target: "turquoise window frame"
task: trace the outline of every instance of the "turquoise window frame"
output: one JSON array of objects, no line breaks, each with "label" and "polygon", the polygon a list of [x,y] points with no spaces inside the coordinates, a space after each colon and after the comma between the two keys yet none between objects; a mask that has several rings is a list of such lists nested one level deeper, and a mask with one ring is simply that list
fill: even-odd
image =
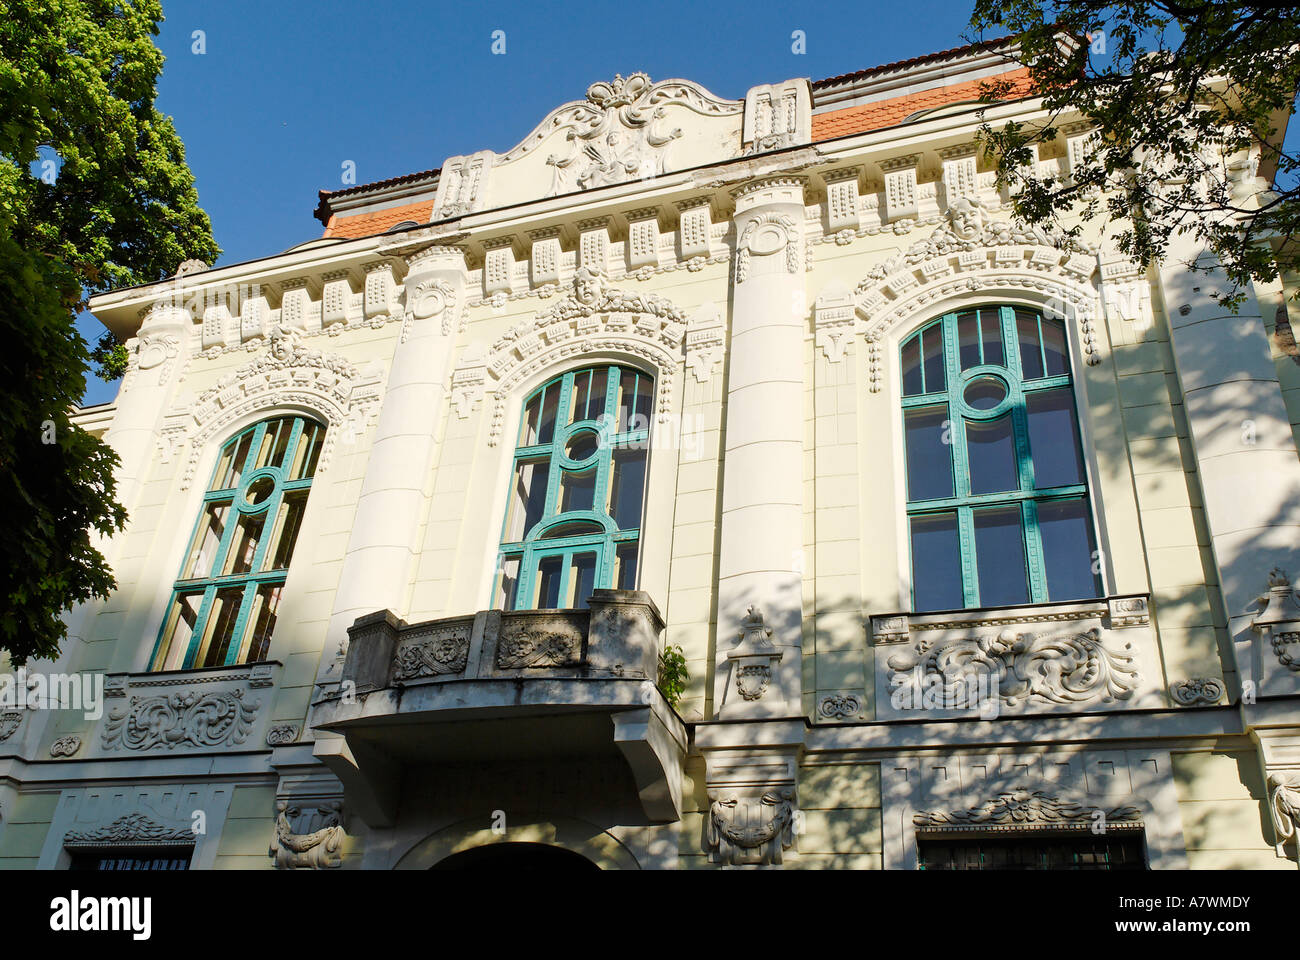
[{"label": "turquoise window frame", "polygon": [[[952,497],[912,501],[904,457],[904,483],[912,606],[916,609],[916,580],[912,558],[912,519],[918,517],[956,512],[964,609],[980,607],[974,512],[978,508],[1019,506],[1029,603],[1050,602],[1038,512],[1040,505],[1051,501],[1082,500],[1089,523],[1088,533],[1092,546],[1093,598],[1101,596],[1102,588],[1092,511],[1074,394],[1067,332],[1062,326],[1065,373],[1049,377],[1041,311],[1030,307],[986,304],[955,310],[922,325],[900,344],[900,398],[905,430],[906,414],[910,409],[944,406],[951,439]],[[1081,483],[1036,489],[1026,403],[1034,394],[1066,387],[1076,428],[1073,437],[1083,479]],[[1011,417],[1018,489],[984,494],[972,494],[966,421],[994,421],[1010,413]],[[978,325],[983,323],[985,313],[997,310],[1004,363],[986,363],[984,328],[977,325],[980,362],[962,370],[957,318],[975,311]],[[1039,356],[1043,376],[1028,380],[1024,375],[1016,311],[1037,317]],[[992,375],[1006,384],[1007,393],[1001,402],[986,410],[975,410],[962,397],[971,381]],[[923,334],[937,327],[941,332],[944,389],[926,390]],[[920,394],[903,395],[904,351],[916,341],[922,384]]]},{"label": "turquoise window frame", "polygon": [[[644,415],[644,426],[637,426],[640,398],[647,398],[646,408],[653,410],[654,378],[642,370],[626,364],[610,363],[578,368],[552,378],[529,393],[521,405],[520,441],[529,405],[554,387],[559,390],[553,435],[549,442],[515,446],[498,560],[498,575],[493,586],[493,602],[513,610],[552,609],[533,605],[538,586],[539,563],[550,558],[560,558],[560,579],[557,590],[557,603],[562,605],[569,592],[574,556],[595,552],[596,558],[592,589],[613,586],[616,555],[620,546],[633,545],[639,568],[641,529],[649,467],[649,415]],[[600,508],[607,502],[615,457],[621,452],[638,449],[644,450],[642,493],[635,527],[619,528],[613,517]],[[509,540],[513,491],[522,464],[544,462],[547,476],[546,496],[541,517],[525,530],[522,539]],[[560,510],[561,480],[566,472],[585,473],[595,468],[592,510]],[[588,373],[588,388],[600,372],[607,372],[603,411],[593,418],[591,396],[581,416],[572,416],[575,379]],[[576,462],[566,455],[570,440],[584,433],[597,435],[596,452]],[[616,417],[619,389],[624,373],[636,378],[625,424]],[[600,529],[572,536],[546,537],[548,531],[573,523],[595,524]],[[512,599],[504,594],[505,568],[514,560],[519,566]]]},{"label": "turquoise window frame", "polygon": [[[195,668],[218,590],[242,590],[240,604],[223,663],[208,666],[239,664],[241,652],[254,638],[245,636],[260,587],[284,585],[292,558],[292,548],[281,567],[265,570],[268,548],[277,538],[264,525],[278,517],[286,495],[303,492],[303,513],[325,439],[326,426],[308,416],[289,415],[265,419],[236,433],[222,445],[183,556],[180,573],[173,585],[171,599],[150,659],[150,670]],[[183,575],[195,554],[211,508],[227,507],[224,526],[209,568],[211,575],[187,578]],[[265,517],[247,572],[222,575],[241,529],[240,517]],[[170,668],[164,666],[171,658],[180,599],[202,592],[202,600],[182,660]],[[291,434],[278,461],[257,468],[255,464],[269,427],[288,422]],[[302,478],[289,477],[307,426],[313,428],[310,440],[312,446],[303,452]],[[255,503],[250,500],[250,487],[264,479],[271,481],[271,491]],[[234,485],[219,485],[233,468],[239,471]],[[237,466],[233,461],[246,437],[250,443]],[[301,531],[301,513],[294,537]]]}]

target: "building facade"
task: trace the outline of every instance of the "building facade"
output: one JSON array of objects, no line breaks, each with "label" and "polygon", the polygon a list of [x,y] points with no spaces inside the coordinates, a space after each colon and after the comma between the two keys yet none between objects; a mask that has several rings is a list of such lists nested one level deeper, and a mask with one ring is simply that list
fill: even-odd
[{"label": "building facade", "polygon": [[[1235,316],[1216,305],[1212,263],[1188,245],[1148,268],[1123,258],[1093,222],[1078,239],[1018,223],[974,141],[980,123],[1043,116],[1000,44],[988,43],[825,80],[762,84],[729,101],[689,81],[620,76],[555,109],[515,147],[447,158],[438,169],[320,195],[324,235],[274,257],[217,268],[185,263],[171,281],[98,295],[92,311],[128,343],[132,360],[116,400],[77,418],[117,449],[128,528],[102,546],[120,582],[112,598],[73,609],[60,661],[29,665],[25,684],[46,684],[46,709],[5,709],[0,727],[0,866],[386,869],[521,866],[628,868],[965,868],[1002,865],[1119,868],[1295,868],[1300,779],[1300,609],[1287,571],[1300,571],[1300,356],[1291,333],[1293,278],[1256,286]],[[1089,128],[1065,122],[1037,166],[1065,178],[1089,148]],[[1243,200],[1268,187],[1258,156],[1225,159]],[[101,709],[72,709],[52,693],[60,677],[102,687]],[[980,82],[1008,73],[1023,98],[979,105]]]}]

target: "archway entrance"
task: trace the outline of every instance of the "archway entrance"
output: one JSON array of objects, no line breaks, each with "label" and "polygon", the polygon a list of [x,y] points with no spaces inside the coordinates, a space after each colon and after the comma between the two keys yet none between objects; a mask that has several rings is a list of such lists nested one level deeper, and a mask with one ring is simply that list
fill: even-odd
[{"label": "archway entrance", "polygon": [[541,843],[521,842],[501,842],[487,844],[457,853],[445,858],[429,869],[456,871],[515,871],[558,872],[600,870],[597,865],[581,855],[566,849]]}]

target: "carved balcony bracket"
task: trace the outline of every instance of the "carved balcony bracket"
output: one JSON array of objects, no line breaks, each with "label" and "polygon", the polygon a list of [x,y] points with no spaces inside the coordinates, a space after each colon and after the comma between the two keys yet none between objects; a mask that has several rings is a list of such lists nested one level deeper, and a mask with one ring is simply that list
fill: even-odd
[{"label": "carved balcony bracket", "polygon": [[337,800],[323,801],[313,807],[288,800],[277,800],[276,805],[275,837],[268,851],[276,869],[334,869],[342,866],[343,858],[342,849],[346,836],[342,823],[342,803]]}]

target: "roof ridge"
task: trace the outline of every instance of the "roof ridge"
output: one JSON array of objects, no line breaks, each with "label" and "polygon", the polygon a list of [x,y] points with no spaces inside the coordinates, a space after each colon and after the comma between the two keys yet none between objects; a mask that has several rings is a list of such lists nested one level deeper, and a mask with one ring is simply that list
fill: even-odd
[{"label": "roof ridge", "polygon": [[960,55],[1003,46],[1014,40],[1014,36],[1007,36],[979,41],[941,51],[909,58],[819,80],[812,81],[812,86],[816,88],[862,78],[875,74],[896,70],[936,60],[952,58]]}]

